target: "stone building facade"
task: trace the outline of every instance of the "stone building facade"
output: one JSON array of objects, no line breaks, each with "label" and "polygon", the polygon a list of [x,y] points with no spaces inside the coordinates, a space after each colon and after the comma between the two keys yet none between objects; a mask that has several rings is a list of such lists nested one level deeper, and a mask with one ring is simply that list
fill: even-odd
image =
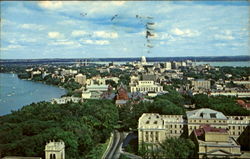
[{"label": "stone building facade", "polygon": [[46,144],[45,149],[45,159],[65,159],[65,145],[63,141],[56,142],[54,141],[50,141],[50,142]]},{"label": "stone building facade", "polygon": [[[145,113],[139,118],[138,127],[138,139],[139,145],[146,143],[154,145],[153,147],[157,147],[157,145],[165,140],[166,138],[171,137],[190,136],[193,131],[199,129],[205,125],[209,125],[212,127],[219,129],[223,129],[227,130],[228,135],[235,140],[239,141],[240,145],[244,147],[245,146],[249,148],[249,136],[250,116],[226,116],[222,113],[211,109],[203,108],[195,110],[191,111],[188,111],[185,116],[179,115],[162,115],[154,113]],[[217,135],[212,133],[216,137],[220,137]]]},{"label": "stone building facade", "polygon": [[163,90],[163,86],[161,86],[158,84],[157,84],[153,81],[137,81],[139,82],[135,85],[130,87],[131,92],[140,92],[144,93],[151,92],[162,92]]}]

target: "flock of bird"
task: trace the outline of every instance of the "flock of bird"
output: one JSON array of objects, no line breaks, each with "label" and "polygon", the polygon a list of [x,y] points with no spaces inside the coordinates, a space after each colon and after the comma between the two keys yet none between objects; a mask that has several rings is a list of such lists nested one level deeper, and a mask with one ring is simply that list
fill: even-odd
[{"label": "flock of bird", "polygon": [[[147,52],[150,53],[150,48],[153,48],[153,46],[151,42],[151,37],[152,37],[156,36],[153,34],[154,28],[153,28],[155,24],[155,23],[151,21],[154,19],[153,17],[136,15],[136,19],[138,19],[141,24],[145,26],[145,31],[146,35],[145,36],[147,44],[145,45],[144,43],[144,46],[147,46],[148,50]],[[120,16],[117,14],[115,14],[115,15],[111,17],[110,21],[112,22]],[[83,17],[87,16],[87,13],[83,12],[79,14]]]}]

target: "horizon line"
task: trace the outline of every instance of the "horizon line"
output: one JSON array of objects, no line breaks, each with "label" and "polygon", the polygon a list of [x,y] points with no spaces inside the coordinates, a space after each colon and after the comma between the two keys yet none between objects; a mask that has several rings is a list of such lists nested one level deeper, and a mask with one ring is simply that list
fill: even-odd
[{"label": "horizon line", "polygon": [[[58,59],[116,59],[133,58],[140,58],[143,56],[137,56],[133,57],[82,57],[68,58],[64,58],[66,57],[62,58],[58,57],[52,58],[30,58],[16,59],[12,58],[0,59],[0,61],[5,60],[41,60]],[[221,56],[170,56],[166,57],[162,56],[149,56],[151,57],[144,56],[147,58],[189,58],[187,57],[192,58],[198,58],[196,57],[200,58],[213,57],[241,57],[246,56],[250,57],[250,55],[223,55]]]}]

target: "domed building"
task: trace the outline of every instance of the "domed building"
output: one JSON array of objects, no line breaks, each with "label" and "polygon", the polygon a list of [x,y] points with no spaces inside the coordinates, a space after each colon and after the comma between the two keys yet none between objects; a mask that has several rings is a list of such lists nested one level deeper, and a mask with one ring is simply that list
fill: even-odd
[{"label": "domed building", "polygon": [[141,58],[141,64],[146,64],[147,63],[146,58],[147,57],[143,56]]}]

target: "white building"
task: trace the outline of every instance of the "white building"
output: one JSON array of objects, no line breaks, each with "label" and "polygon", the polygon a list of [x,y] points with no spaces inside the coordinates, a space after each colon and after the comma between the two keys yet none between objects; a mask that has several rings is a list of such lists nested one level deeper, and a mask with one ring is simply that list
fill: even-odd
[{"label": "white building", "polygon": [[171,62],[165,62],[165,69],[167,70],[171,70],[172,69],[172,65]]},{"label": "white building", "polygon": [[138,81],[138,82],[135,86],[131,86],[130,88],[132,93],[133,92],[139,92],[143,93],[152,92],[163,92],[163,86],[158,85],[160,84],[155,84],[155,82],[153,81]]},{"label": "white building", "polygon": [[83,91],[82,94],[82,98],[85,99],[90,99],[91,97],[91,92],[89,91]]},{"label": "white building", "polygon": [[205,125],[210,125],[211,127],[224,129],[228,130],[229,136],[234,138],[242,145],[249,143],[249,136],[250,116],[226,116],[222,113],[218,111],[206,108],[204,108],[186,112],[186,117],[179,115],[162,115],[155,113],[145,113],[139,118],[138,125],[138,137],[139,145],[143,144],[141,143],[153,144],[153,147],[157,147],[159,143],[163,142],[167,137],[179,137],[183,134],[184,135],[189,135],[195,130],[200,128]]},{"label": "white building", "polygon": [[60,98],[53,98],[51,101],[52,104],[56,104],[54,103],[59,104],[65,104],[69,102],[77,103],[81,101],[82,103],[82,99],[78,97],[64,97]]},{"label": "white building", "polygon": [[147,57],[143,56],[141,58],[141,63],[142,65],[147,64],[146,58]]},{"label": "white building", "polygon": [[56,142],[54,141],[50,141],[50,142],[46,144],[45,149],[45,159],[65,159],[65,145],[63,141]]},{"label": "white building", "polygon": [[98,91],[103,92],[108,91],[108,85],[103,85],[105,84],[101,85],[91,84],[93,85],[88,85],[87,84],[86,89],[91,92],[92,91]]},{"label": "white building", "polygon": [[221,96],[219,95],[228,96],[235,96],[239,98],[241,98],[250,97],[250,90],[215,90],[217,91],[213,91],[208,95],[215,96]]},{"label": "white building", "polygon": [[211,82],[208,80],[201,79],[197,79],[197,80],[192,81],[192,85],[194,89],[194,90],[198,90],[202,89],[209,90],[211,87]]}]

